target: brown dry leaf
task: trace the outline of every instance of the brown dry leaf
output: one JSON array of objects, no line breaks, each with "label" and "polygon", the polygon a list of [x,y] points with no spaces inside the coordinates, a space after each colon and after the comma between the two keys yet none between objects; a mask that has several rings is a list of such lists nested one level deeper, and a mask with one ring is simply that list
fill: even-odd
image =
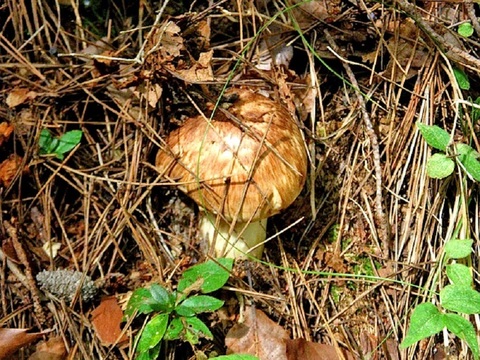
[{"label": "brown dry leaf", "polygon": [[7,122],[3,122],[1,123],[0,124],[0,146],[6,141],[7,141],[14,129],[13,125],[12,125]]},{"label": "brown dry leaf", "polygon": [[62,338],[59,336],[52,338],[46,342],[39,343],[36,348],[36,352],[31,355],[27,360],[62,360],[67,358],[67,350],[64,343]]},{"label": "brown dry leaf", "polygon": [[[9,158],[0,163],[0,186],[2,183],[7,187],[10,185],[22,164],[22,157],[17,155],[13,154],[9,156]],[[22,170],[22,173],[28,173],[28,167],[24,167]]]},{"label": "brown dry leaf", "polygon": [[24,329],[2,328],[0,331],[0,360],[9,359],[11,355],[23,347],[35,341],[43,336],[49,331],[34,333],[28,333],[28,329]]},{"label": "brown dry leaf", "polygon": [[34,91],[30,91],[29,89],[25,88],[16,88],[11,91],[7,97],[6,102],[9,107],[12,108],[22,104],[28,100],[31,100],[35,98],[38,94]]},{"label": "brown dry leaf", "polygon": [[198,60],[191,68],[183,70],[178,70],[178,74],[182,77],[184,81],[188,82],[192,82],[209,81],[213,80],[213,71],[211,67],[211,62],[213,55],[213,50],[209,50],[211,51],[201,53]]},{"label": "brown dry leaf", "polygon": [[123,312],[116,299],[114,296],[108,297],[102,299],[100,305],[92,311],[92,324],[96,334],[102,343],[102,344],[107,346],[110,345],[120,343],[127,340],[127,337],[124,333],[122,337],[121,323],[123,316]]},{"label": "brown dry leaf", "polygon": [[335,348],[330,345],[316,343],[308,341],[302,338],[298,339],[292,340],[286,340],[286,352],[288,360],[304,360],[308,359],[323,360],[336,360],[340,359]]},{"label": "brown dry leaf", "polygon": [[[314,1],[304,2],[302,1],[302,4],[291,10],[297,22],[302,29],[309,27],[319,21],[330,22],[337,16],[341,13],[341,0],[331,0],[327,1],[321,0],[312,0]],[[302,0],[296,0],[291,3],[296,4]]]},{"label": "brown dry leaf", "polygon": [[159,33],[161,37],[160,40],[162,52],[165,54],[165,57],[171,56],[172,57],[176,57],[180,56],[180,51],[184,48],[183,42],[183,38],[179,35],[181,30],[179,26],[172,22],[169,22]]},{"label": "brown dry leaf", "polygon": [[[391,55],[391,59],[382,75],[399,83],[404,78],[407,80],[415,76],[418,72],[425,64],[429,56],[429,52],[428,49],[421,45],[420,41],[405,40],[408,39],[416,39],[420,38],[420,31],[414,22],[410,20],[404,20],[399,27],[399,40],[395,37],[390,38],[387,42],[387,47]],[[398,26],[398,22],[389,23],[389,27]]]},{"label": "brown dry leaf", "polygon": [[228,353],[239,353],[248,354],[256,356],[261,360],[287,360],[286,349],[286,341],[289,340],[289,334],[279,325],[271,320],[260,310],[250,307],[246,307],[245,312],[245,319],[244,323],[234,325],[226,335],[225,343],[227,347]]}]

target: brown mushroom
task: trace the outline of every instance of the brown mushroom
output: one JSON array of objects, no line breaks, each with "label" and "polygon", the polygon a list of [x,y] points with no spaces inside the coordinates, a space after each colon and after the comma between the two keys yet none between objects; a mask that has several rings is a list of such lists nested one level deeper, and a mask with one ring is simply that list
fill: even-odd
[{"label": "brown mushroom", "polygon": [[261,257],[266,236],[266,219],[289,206],[301,192],[305,181],[307,169],[307,159],[304,142],[300,130],[290,113],[279,103],[251,90],[234,88],[228,91],[225,96],[234,100],[227,109],[218,108],[211,121],[203,115],[190,118],[180,127],[171,133],[166,140],[166,147],[158,152],[155,164],[164,176],[176,182],[179,188],[195,201],[201,207],[200,231],[207,238],[216,256],[243,257],[247,254],[257,257]]}]

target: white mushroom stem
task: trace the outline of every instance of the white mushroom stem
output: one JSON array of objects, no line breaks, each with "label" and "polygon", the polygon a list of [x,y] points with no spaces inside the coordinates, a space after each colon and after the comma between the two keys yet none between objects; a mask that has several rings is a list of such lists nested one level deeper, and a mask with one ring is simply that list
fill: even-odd
[{"label": "white mushroom stem", "polygon": [[200,216],[200,222],[199,226],[201,234],[208,241],[210,248],[214,250],[214,255],[217,257],[240,258],[247,258],[250,256],[257,258],[261,258],[262,256],[266,234],[267,219],[249,223],[236,223],[232,230],[230,224],[221,219],[217,220],[217,216],[203,210]]}]

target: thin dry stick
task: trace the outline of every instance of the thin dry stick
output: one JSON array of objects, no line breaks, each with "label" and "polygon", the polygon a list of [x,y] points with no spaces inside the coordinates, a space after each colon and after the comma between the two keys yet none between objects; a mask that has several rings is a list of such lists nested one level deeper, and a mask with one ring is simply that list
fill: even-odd
[{"label": "thin dry stick", "polygon": [[[385,215],[383,208],[382,181],[382,172],[378,139],[367,111],[365,103],[356,78],[351,68],[348,63],[342,61],[342,64],[348,76],[350,82],[355,90],[358,101],[360,105],[361,114],[371,143],[372,149],[374,167],[376,182],[376,194],[375,201],[376,217],[378,228],[378,234],[383,246],[382,253],[387,258],[390,247],[390,242],[388,225],[388,221]],[[324,30],[325,36],[331,47],[338,54],[338,47],[333,38],[327,30]]]},{"label": "thin dry stick", "polygon": [[38,321],[41,328],[46,321],[46,317],[42,307],[40,303],[39,292],[28,261],[27,256],[18,238],[16,229],[7,221],[4,221],[3,224],[7,232],[11,239],[16,253],[20,261],[25,267],[25,273],[26,279],[28,283],[28,288],[30,291],[33,303],[34,310]]}]

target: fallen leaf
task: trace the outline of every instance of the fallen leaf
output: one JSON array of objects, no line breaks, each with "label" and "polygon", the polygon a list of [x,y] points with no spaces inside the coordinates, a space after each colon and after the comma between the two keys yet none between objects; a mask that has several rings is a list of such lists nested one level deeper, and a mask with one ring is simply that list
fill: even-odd
[{"label": "fallen leaf", "polygon": [[45,335],[48,331],[33,333],[28,333],[29,329],[2,328],[0,331],[0,360],[12,358],[10,356],[23,347],[35,341]]},{"label": "fallen leaf", "polygon": [[316,343],[308,341],[302,338],[299,339],[291,340],[290,339],[286,340],[286,348],[287,360],[303,360],[307,359],[324,360],[336,360],[340,359],[335,348],[330,345]]},{"label": "fallen leaf", "polygon": [[123,316],[123,312],[117,300],[114,296],[102,298],[100,305],[92,311],[92,324],[96,334],[102,343],[102,344],[106,346],[123,342],[127,340],[127,337],[124,333],[122,337],[121,323]]},{"label": "fallen leaf", "polygon": [[[7,187],[10,185],[22,164],[22,157],[14,154],[9,156],[9,158],[0,163],[0,186],[2,183]],[[28,167],[25,167],[21,170],[24,174],[28,172]]]},{"label": "fallen leaf", "polygon": [[34,99],[37,95],[37,93],[26,88],[16,88],[11,91],[7,97],[6,102],[7,105],[11,108],[13,108],[24,103],[25,101]]},{"label": "fallen leaf", "polygon": [[330,22],[342,12],[342,2],[339,0],[331,0],[327,1],[319,0],[304,2],[300,0],[296,0],[291,3],[295,4],[302,3],[291,10],[299,26],[303,29],[311,26],[320,21]]},{"label": "fallen leaf", "polygon": [[62,338],[59,336],[50,339],[46,342],[42,342],[36,346],[36,351],[27,360],[62,360],[67,358],[67,350],[64,343]]},{"label": "fallen leaf", "polygon": [[184,81],[188,82],[192,82],[209,81],[213,80],[213,71],[211,67],[211,62],[213,55],[213,50],[209,50],[211,51],[201,53],[198,60],[191,68],[182,70],[178,70],[178,74],[182,77]]},{"label": "fallen leaf", "polygon": [[0,146],[6,141],[8,140],[10,136],[14,129],[13,125],[12,125],[7,122],[4,122],[0,123]]},{"label": "fallen leaf", "polygon": [[287,360],[286,349],[286,342],[289,338],[287,331],[282,327],[270,319],[260,310],[250,307],[246,307],[245,312],[245,321],[241,324],[235,324],[226,335],[225,343],[227,347],[228,353],[242,353],[256,356],[261,360]]}]

